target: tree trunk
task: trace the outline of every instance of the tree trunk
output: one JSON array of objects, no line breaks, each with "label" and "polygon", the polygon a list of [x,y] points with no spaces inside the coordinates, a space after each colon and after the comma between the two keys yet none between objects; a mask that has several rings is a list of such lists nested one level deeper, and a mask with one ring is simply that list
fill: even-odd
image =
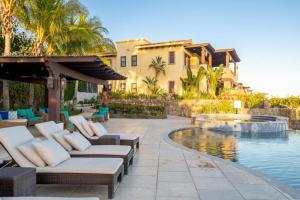
[{"label": "tree trunk", "polygon": [[30,107],[32,107],[33,109],[34,105],[34,84],[30,83],[29,86],[29,90],[30,88],[29,93],[29,103]]},{"label": "tree trunk", "polygon": [[[5,110],[9,110],[10,106],[9,91],[9,81],[7,80],[3,80],[3,107]],[[7,33],[6,35],[5,33],[5,41],[4,56],[6,56],[10,55],[11,47],[11,34]]]}]

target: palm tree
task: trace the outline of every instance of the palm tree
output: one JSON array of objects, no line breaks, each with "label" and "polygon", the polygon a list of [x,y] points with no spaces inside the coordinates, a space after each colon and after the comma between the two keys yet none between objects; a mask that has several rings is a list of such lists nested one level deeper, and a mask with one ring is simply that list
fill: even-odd
[{"label": "palm tree", "polygon": [[152,59],[152,61],[150,65],[149,64],[149,68],[150,68],[154,69],[155,73],[155,78],[157,79],[158,76],[162,73],[164,75],[166,75],[165,67],[166,65],[165,61],[163,61],[161,56],[157,56],[157,57],[154,58],[156,59]]},{"label": "palm tree", "polygon": [[215,68],[211,67],[213,66],[208,66],[207,76],[208,86],[208,90],[209,94],[213,96],[214,97],[216,96],[217,86],[218,83],[222,77],[223,67],[221,64],[219,67]]},{"label": "palm tree", "polygon": [[[11,51],[11,39],[13,34],[14,20],[13,16],[14,16],[15,7],[17,0],[0,0],[0,19],[2,22],[2,33],[4,36],[4,56],[6,56],[10,55]],[[3,105],[4,109],[8,110],[10,106],[9,103],[9,81],[5,80],[3,80]]]},{"label": "palm tree", "polygon": [[150,96],[157,95],[160,91],[160,89],[157,84],[158,80],[154,77],[150,77],[146,76],[146,79],[142,81],[146,84],[149,94],[152,95]]},{"label": "palm tree", "polygon": [[207,72],[205,68],[203,66],[199,66],[198,70],[196,75],[193,75],[192,71],[190,66],[186,66],[187,79],[186,77],[186,79],[180,78],[180,79],[182,83],[183,90],[188,93],[192,93],[199,92],[199,88],[200,82],[201,81],[203,77],[207,76]]}]

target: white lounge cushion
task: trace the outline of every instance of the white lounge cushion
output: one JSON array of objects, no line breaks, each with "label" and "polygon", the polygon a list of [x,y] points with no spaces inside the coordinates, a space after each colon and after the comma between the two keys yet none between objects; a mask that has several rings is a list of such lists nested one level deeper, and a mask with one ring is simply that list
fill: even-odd
[{"label": "white lounge cushion", "polygon": [[95,197],[82,197],[78,198],[74,197],[73,198],[65,197],[3,197],[1,198],[0,199],[1,200],[99,200],[99,198]]},{"label": "white lounge cushion", "polygon": [[34,149],[37,151],[40,156],[49,166],[53,167],[66,160],[70,158],[70,154],[59,144],[54,140],[53,139],[49,139],[47,140],[46,140],[35,142],[33,144]]},{"label": "white lounge cushion", "polygon": [[97,122],[95,123],[91,121],[89,123],[90,128],[92,129],[96,136],[100,137],[108,133],[106,129],[99,123]]},{"label": "white lounge cushion", "polygon": [[73,198],[65,197],[3,197],[1,198],[0,199],[1,200],[99,200],[99,198],[95,197],[82,197],[78,198],[74,197]]},{"label": "white lounge cushion", "polygon": [[121,158],[72,158],[65,161],[54,167],[51,167],[37,168],[37,172],[40,173],[88,173],[99,174],[97,173],[104,174],[114,174],[120,167],[123,163],[123,159]]},{"label": "white lounge cushion", "polygon": [[79,133],[78,132],[74,132],[74,133],[67,135],[65,135],[63,136],[70,145],[75,149],[79,151],[83,151],[87,149],[91,146],[91,143],[84,137]]},{"label": "white lounge cushion", "polygon": [[95,135],[93,130],[90,128],[89,124],[90,123],[86,121],[82,121],[81,124],[82,126],[89,135],[91,137]]},{"label": "white lounge cushion", "polygon": [[67,151],[69,151],[73,150],[73,147],[68,143],[64,137],[65,135],[69,135],[71,134],[68,130],[65,130],[55,133],[52,135],[55,140]]},{"label": "white lounge cushion", "polygon": [[32,135],[25,126],[16,126],[14,127],[4,128],[0,129],[0,142],[12,157],[17,164],[21,167],[35,167],[35,165],[28,160],[17,148],[19,146],[34,139]]},{"label": "white lounge cushion", "polygon": [[28,142],[19,146],[18,145],[18,150],[21,151],[22,154],[35,165],[39,167],[43,167],[47,165],[46,164],[35,150],[33,146],[33,142],[37,141],[36,140],[32,140]]},{"label": "white lounge cushion", "polygon": [[40,124],[35,124],[35,126],[40,133],[45,137],[49,139],[51,139],[52,135],[54,134],[62,131],[60,127],[53,121],[47,121],[49,122],[38,123]]},{"label": "white lounge cushion", "polygon": [[124,155],[124,156],[128,154],[130,152],[131,148],[130,146],[120,145],[93,145],[84,151],[71,151],[70,154],[73,155]]},{"label": "white lounge cushion", "polygon": [[88,138],[92,138],[91,137],[85,130],[82,126],[81,123],[83,121],[87,122],[87,121],[84,117],[80,115],[75,115],[77,116],[73,116],[69,117],[69,119],[76,127],[79,131],[81,133],[86,137]]}]

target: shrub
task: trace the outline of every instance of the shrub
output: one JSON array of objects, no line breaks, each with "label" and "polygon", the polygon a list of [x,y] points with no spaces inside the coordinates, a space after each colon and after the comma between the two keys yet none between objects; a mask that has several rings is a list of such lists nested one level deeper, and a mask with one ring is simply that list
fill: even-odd
[{"label": "shrub", "polygon": [[209,102],[201,104],[199,108],[192,111],[196,114],[207,114],[220,113],[224,114],[229,113],[235,113],[235,110],[233,106],[233,102],[228,100],[218,100],[220,101]]},{"label": "shrub", "polygon": [[165,107],[163,106],[149,106],[133,104],[112,103],[109,103],[108,106],[110,110],[110,113],[112,117],[117,117],[136,118],[166,118],[166,114]]}]

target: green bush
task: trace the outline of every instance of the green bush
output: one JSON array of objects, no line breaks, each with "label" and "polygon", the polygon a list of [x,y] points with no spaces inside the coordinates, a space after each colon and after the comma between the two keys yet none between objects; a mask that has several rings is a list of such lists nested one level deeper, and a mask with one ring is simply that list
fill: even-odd
[{"label": "green bush", "polygon": [[235,113],[235,110],[233,106],[233,101],[225,100],[222,100],[218,101],[201,104],[199,108],[193,111],[196,114],[210,114],[219,113],[223,114],[230,113]]},{"label": "green bush", "polygon": [[163,106],[150,106],[131,104],[111,103],[109,103],[108,106],[112,117],[117,117],[136,118],[166,118],[166,114],[165,107]]}]

